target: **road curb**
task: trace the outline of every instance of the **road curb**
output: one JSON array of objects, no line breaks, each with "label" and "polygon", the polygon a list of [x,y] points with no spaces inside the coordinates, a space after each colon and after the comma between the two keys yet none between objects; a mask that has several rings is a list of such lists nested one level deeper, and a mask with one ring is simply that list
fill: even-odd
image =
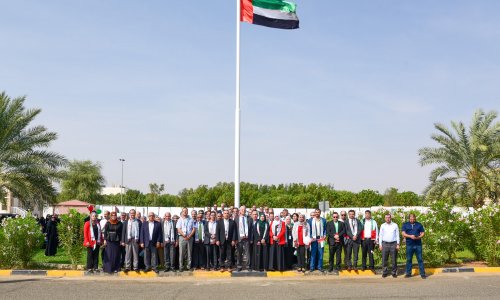
[{"label": "road curb", "polygon": [[[5,269],[0,271],[0,276],[35,276],[58,277],[79,277],[88,276],[93,277],[112,276],[136,278],[177,277],[213,278],[233,278],[253,277],[257,278],[268,277],[272,277],[276,278],[283,277],[323,276],[342,277],[376,277],[380,276],[380,272],[374,272],[369,270],[363,271],[351,271],[343,270],[339,272],[328,273],[328,272],[312,272],[305,273],[294,271],[278,271],[258,272],[254,271],[232,272],[204,271],[197,270],[190,272],[159,272],[161,273],[139,271],[121,272],[110,274],[102,272],[94,273],[89,273],[85,271],[69,270],[15,270]],[[425,268],[426,275],[465,273],[500,273],[500,267],[452,267],[450,268]],[[411,270],[413,275],[419,275],[418,267]],[[400,276],[404,274],[404,269],[399,269]]]}]

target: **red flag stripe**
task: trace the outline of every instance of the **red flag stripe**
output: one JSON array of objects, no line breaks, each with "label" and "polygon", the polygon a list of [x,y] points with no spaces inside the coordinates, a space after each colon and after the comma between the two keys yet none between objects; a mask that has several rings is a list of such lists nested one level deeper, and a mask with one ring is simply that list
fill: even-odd
[{"label": "red flag stripe", "polygon": [[241,6],[241,12],[240,17],[241,21],[251,23],[253,23],[253,7],[252,0],[240,0]]}]

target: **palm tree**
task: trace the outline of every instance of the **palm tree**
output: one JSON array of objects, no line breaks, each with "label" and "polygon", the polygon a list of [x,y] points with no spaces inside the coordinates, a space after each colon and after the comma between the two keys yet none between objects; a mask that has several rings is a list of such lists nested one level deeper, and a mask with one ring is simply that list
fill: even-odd
[{"label": "palm tree", "polygon": [[102,199],[100,192],[105,183],[105,179],[101,172],[102,167],[99,162],[93,162],[89,160],[81,161],[75,160],[68,163],[67,169],[63,171],[63,179],[61,185],[62,190],[59,196],[59,200],[68,200],[75,199],[97,203]]},{"label": "palm tree", "polygon": [[421,166],[430,165],[438,165],[430,174],[430,183],[425,192],[430,199],[447,199],[455,203],[476,207],[482,206],[487,198],[497,203],[500,193],[500,123],[495,121],[498,112],[492,111],[485,113],[481,110],[477,110],[474,115],[470,126],[467,130],[462,122],[451,122],[452,131],[441,124],[435,124],[435,128],[440,132],[430,137],[440,145],[436,148],[426,147],[419,150],[420,162]]},{"label": "palm tree", "polygon": [[28,109],[24,108],[25,96],[12,99],[3,91],[0,95],[0,198],[4,200],[6,195],[9,191],[12,196],[17,198],[22,202],[28,202],[37,204],[50,203],[55,200],[56,192],[53,182],[59,179],[60,174],[58,169],[67,162],[62,155],[46,150],[57,137],[56,133],[50,132],[42,125],[29,127],[30,124],[41,111],[40,109]]}]

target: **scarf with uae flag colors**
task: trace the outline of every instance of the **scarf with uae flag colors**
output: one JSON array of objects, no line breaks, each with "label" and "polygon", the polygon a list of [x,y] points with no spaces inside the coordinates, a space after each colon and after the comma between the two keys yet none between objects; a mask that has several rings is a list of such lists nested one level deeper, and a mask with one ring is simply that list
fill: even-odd
[{"label": "scarf with uae flag colors", "polygon": [[295,29],[299,28],[299,20],[296,14],[296,4],[287,1],[279,0],[240,0],[241,4],[241,21],[273,28],[286,29]]}]

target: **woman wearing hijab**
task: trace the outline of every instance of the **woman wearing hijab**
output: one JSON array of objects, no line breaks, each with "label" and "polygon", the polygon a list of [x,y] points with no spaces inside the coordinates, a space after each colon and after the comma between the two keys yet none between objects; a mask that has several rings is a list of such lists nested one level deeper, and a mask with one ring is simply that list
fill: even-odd
[{"label": "woman wearing hijab", "polygon": [[267,271],[268,265],[268,255],[269,233],[269,225],[267,221],[264,213],[260,213],[259,219],[256,225],[253,229],[253,250],[252,269],[256,271]]},{"label": "woman wearing hijab", "polygon": [[57,227],[58,223],[57,216],[54,214],[47,223],[46,228],[46,238],[47,240],[45,254],[47,256],[55,256],[57,252],[58,243],[59,243],[58,233],[58,229]]},{"label": "woman wearing hijab", "polygon": [[117,217],[117,212],[111,212],[109,221],[106,224],[104,228],[104,244],[105,248],[103,260],[103,268],[104,272],[111,273],[117,273],[120,269],[121,259],[120,244],[122,239],[121,235],[122,233],[122,224]]},{"label": "woman wearing hijab", "polygon": [[290,216],[286,216],[285,219],[285,226],[286,230],[285,235],[285,244],[284,248],[285,258],[285,268],[288,269],[292,269],[292,266],[296,264],[297,262],[296,256],[294,254],[295,249],[293,243],[293,227],[292,220]]},{"label": "woman wearing hijab", "polygon": [[99,223],[97,219],[97,215],[94,210],[90,215],[90,220],[84,224],[84,245],[87,249],[87,268],[88,272],[95,272],[98,268],[99,249],[103,239],[101,228]]},{"label": "woman wearing hijab", "polygon": [[305,260],[306,247],[308,247],[307,239],[309,239],[309,224],[305,221],[305,217],[302,213],[299,216],[298,222],[295,223],[293,227],[293,233],[292,231],[294,245],[296,249],[297,253],[298,269],[299,272],[304,272],[306,267]]},{"label": "woman wearing hijab", "polygon": [[281,271],[285,271],[285,259],[284,246],[286,242],[285,238],[286,228],[285,222],[281,221],[279,215],[276,215],[270,225],[270,229],[269,233],[270,237],[269,263],[269,270],[274,271],[274,270]]}]

